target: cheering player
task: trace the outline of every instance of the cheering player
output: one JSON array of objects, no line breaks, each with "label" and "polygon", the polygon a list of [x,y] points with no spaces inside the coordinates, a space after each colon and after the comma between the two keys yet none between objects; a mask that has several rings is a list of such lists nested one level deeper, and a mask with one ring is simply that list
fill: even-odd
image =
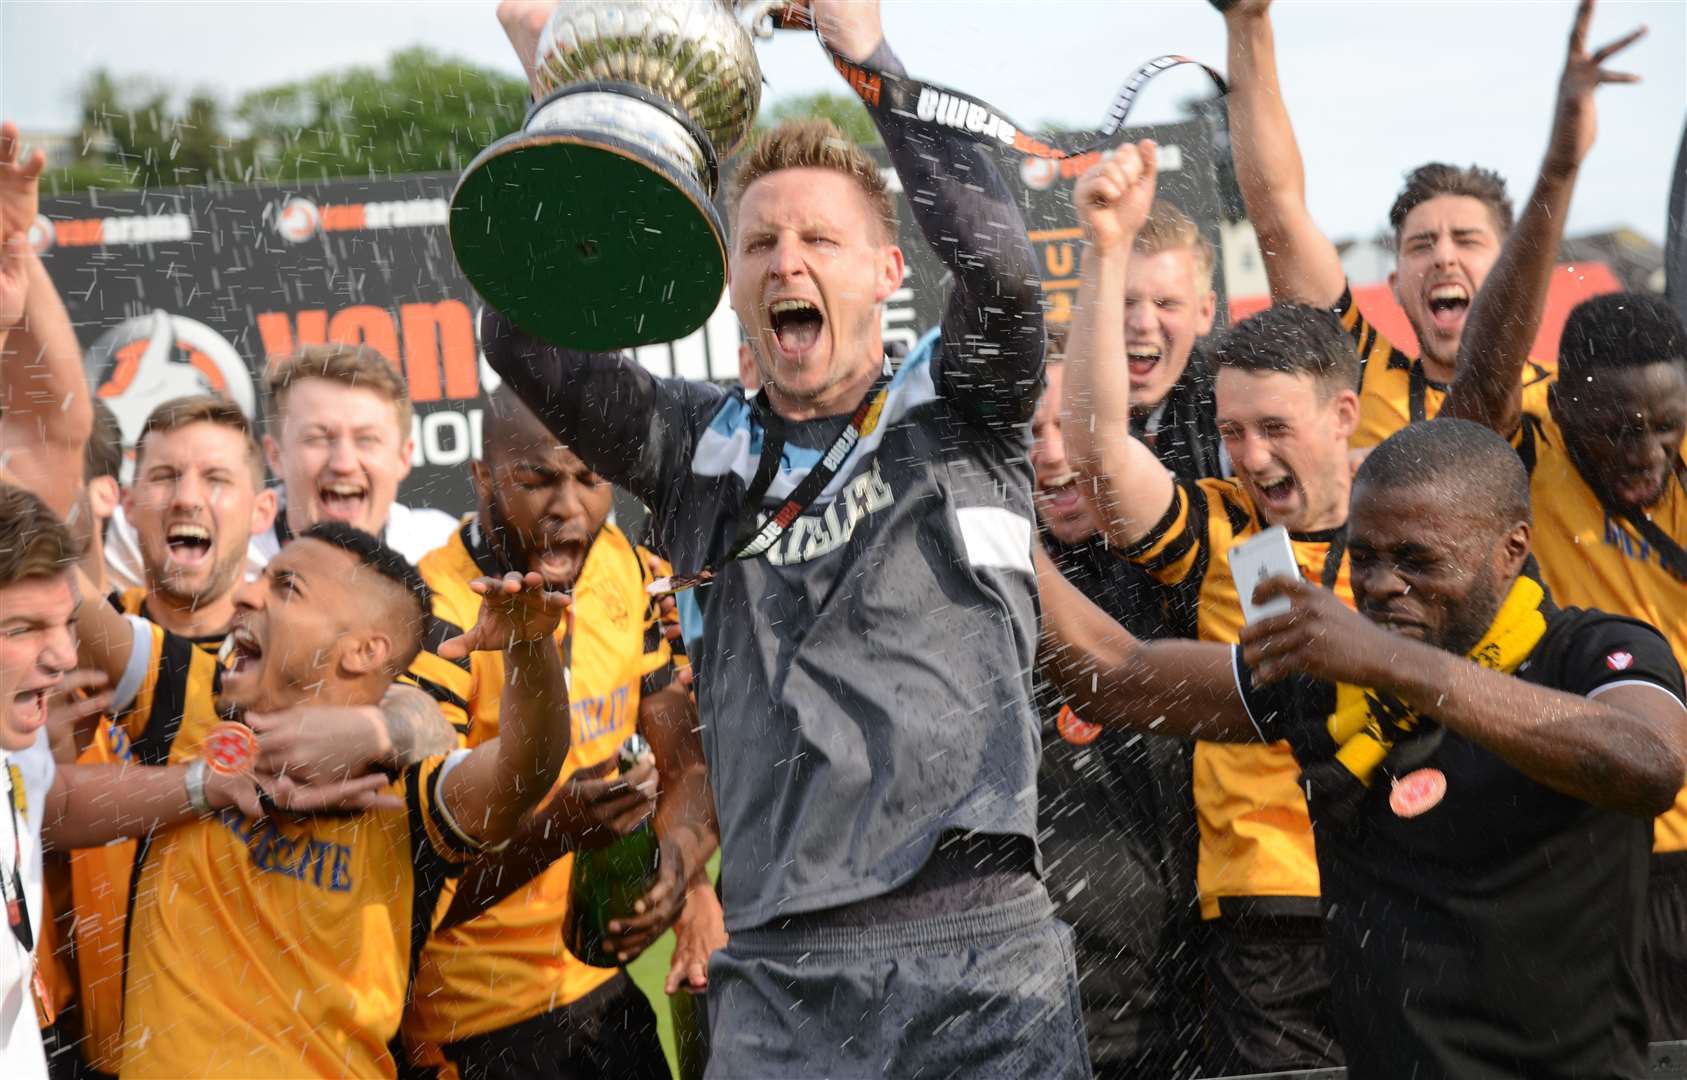
[{"label": "cheering player", "polygon": [[[1356,447],[1371,447],[1407,423],[1435,416],[1453,376],[1456,355],[1471,300],[1483,286],[1513,219],[1503,179],[1490,170],[1430,163],[1413,170],[1389,211],[1399,261],[1389,283],[1418,340],[1421,355],[1413,359],[1394,347],[1365,318],[1356,306],[1336,249],[1312,219],[1306,204],[1304,169],[1277,76],[1269,0],[1213,0],[1224,11],[1228,37],[1229,114],[1233,160],[1248,216],[1257,234],[1274,302],[1299,302],[1336,310],[1361,356],[1361,418],[1352,440]],[[1549,372],[1530,361],[1521,375],[1527,409],[1544,414]]]},{"label": "cheering player", "polygon": [[1528,478],[1505,440],[1467,421],[1447,419],[1409,426],[1373,451],[1355,476],[1348,530],[1353,593],[1360,615],[1312,583],[1275,577],[1257,587],[1256,602],[1287,598],[1290,611],[1243,627],[1239,646],[1137,641],[1043,566],[1046,664],[1088,718],[1192,737],[1242,742],[1287,739],[1312,806],[1332,976],[1330,1001],[1351,1076],[1525,1077],[1647,1077],[1645,1010],[1637,980],[1651,816],[1670,804],[1687,770],[1687,718],[1680,667],[1655,629],[1625,617],[1558,606],[1528,572],[1531,533]]},{"label": "cheering player", "polygon": [[[732,203],[730,294],[762,375],[759,395],[651,375],[629,358],[583,354],[536,343],[490,312],[482,333],[490,363],[587,466],[644,498],[680,575],[714,574],[698,595],[705,623],[693,661],[721,833],[723,900],[730,943],[710,960],[711,1076],[933,1071],[1080,1077],[1089,1073],[1069,940],[1038,877],[1034,792],[1038,725],[1030,694],[1036,615],[1030,559],[1034,511],[1025,439],[1041,381],[1044,331],[1035,259],[1014,200],[989,152],[966,134],[884,107],[873,114],[921,228],[954,279],[937,346],[889,373],[881,331],[883,306],[903,280],[893,204],[879,166],[827,123],[790,124],[763,136],[740,169]],[[900,74],[873,2],[815,2],[821,39],[842,62]]]},{"label": "cheering player", "polygon": [[[1524,414],[1515,391],[1516,355],[1538,329],[1577,174],[1595,136],[1594,92],[1600,84],[1634,80],[1602,65],[1635,35],[1590,53],[1586,44],[1591,5],[1584,2],[1575,22],[1545,160],[1527,206],[1472,311],[1446,413],[1476,419],[1513,440],[1531,476],[1536,519],[1535,548],[1545,579],[1562,601],[1601,608],[1646,621],[1661,631],[1682,663],[1687,663],[1687,469],[1682,457],[1687,429],[1687,338],[1680,317],[1661,298],[1621,293],[1585,301],[1570,313],[1560,344],[1559,374],[1545,418]],[[1687,1039],[1687,808],[1686,791],[1655,824],[1645,969],[1653,1039]]]},{"label": "cheering player", "polygon": [[[422,559],[419,569],[435,593],[435,606],[459,623],[474,623],[482,603],[471,582],[515,570],[538,573],[548,588],[574,595],[574,631],[556,640],[570,676],[572,739],[562,779],[546,806],[525,819],[507,850],[475,863],[423,955],[404,1034],[423,1064],[451,1066],[461,1076],[560,1075],[667,1077],[654,1012],[622,969],[589,966],[567,951],[566,936],[573,850],[609,845],[651,816],[661,845],[660,878],[643,900],[643,912],[610,948],[630,960],[673,922],[716,842],[694,703],[677,682],[649,585],[651,557],[606,521],[612,488],[555,439],[507,387],[488,397],[483,458],[472,464],[480,511],[467,516],[450,543]],[[504,679],[500,654],[480,652],[460,681],[469,705],[471,747],[496,737]],[[645,735],[656,757],[618,778],[614,773],[615,752],[635,730]],[[718,913],[707,876],[701,876],[700,905]],[[660,797],[645,794],[661,775]]]},{"label": "cheering player", "polygon": [[[1272,524],[1287,526],[1305,574],[1347,597],[1344,551],[1348,490],[1347,444],[1358,416],[1356,358],[1333,315],[1312,308],[1283,304],[1238,325],[1215,348],[1217,421],[1236,471],[1236,479],[1182,479],[1169,469],[1128,428],[1130,400],[1122,303],[1135,234],[1147,216],[1155,185],[1155,147],[1125,146],[1081,177],[1073,199],[1085,232],[1079,296],[1068,348],[1064,434],[1072,459],[1094,494],[1108,545],[1146,571],[1158,586],[1153,601],[1171,613],[1174,634],[1233,643],[1243,619],[1227,563],[1230,546]],[[1205,741],[1195,746],[1193,784],[1200,843],[1196,866],[1202,915],[1208,922],[1206,967],[1215,996],[1211,1070],[1260,1072],[1339,1063],[1326,1013],[1326,974],[1311,827],[1291,755],[1283,746],[1229,746]]]}]

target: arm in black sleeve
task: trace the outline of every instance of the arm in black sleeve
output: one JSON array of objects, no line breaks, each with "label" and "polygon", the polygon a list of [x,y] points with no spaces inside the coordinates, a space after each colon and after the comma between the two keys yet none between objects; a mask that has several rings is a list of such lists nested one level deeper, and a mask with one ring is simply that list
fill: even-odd
[{"label": "arm in black sleeve", "polygon": [[[886,110],[873,114],[922,234],[954,278],[941,329],[942,369],[938,374],[940,390],[986,423],[1013,429],[1028,423],[1040,394],[1044,347],[1042,297],[1036,257],[1016,200],[986,149],[937,125],[913,125],[909,119]],[[903,74],[902,65],[886,43],[881,43],[867,63],[890,73]]]},{"label": "arm in black sleeve", "polygon": [[629,357],[620,354],[579,352],[536,339],[517,328],[503,315],[487,307],[482,319],[482,345],[489,363],[536,415],[595,472],[639,497],[659,514],[673,505],[688,468],[697,433],[719,406],[724,392],[712,385],[677,379],[658,379]]}]

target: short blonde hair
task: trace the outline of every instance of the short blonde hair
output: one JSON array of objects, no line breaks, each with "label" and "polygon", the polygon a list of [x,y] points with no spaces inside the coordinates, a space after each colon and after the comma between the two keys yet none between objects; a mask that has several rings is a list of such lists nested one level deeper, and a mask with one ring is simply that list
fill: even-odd
[{"label": "short blonde hair", "polygon": [[349,387],[370,390],[390,401],[395,409],[401,438],[409,438],[412,419],[412,405],[406,381],[394,364],[376,350],[366,345],[327,344],[305,346],[276,365],[269,373],[266,381],[269,404],[269,421],[272,426],[277,423],[291,389],[301,381],[314,378],[336,382]]},{"label": "short blonde hair", "polygon": [[1180,249],[1189,249],[1194,257],[1201,292],[1211,291],[1215,258],[1214,248],[1196,224],[1180,208],[1166,200],[1156,199],[1145,222],[1135,240],[1135,250],[1144,255],[1154,255]]},{"label": "short blonde hair", "polygon": [[0,483],[0,589],[23,581],[55,577],[71,569],[82,555],[81,546],[66,525],[33,493],[10,484]]},{"label": "short blonde hair", "polygon": [[831,121],[810,119],[784,123],[760,137],[734,178],[732,190],[732,207],[735,214],[747,189],[756,181],[777,171],[799,168],[816,168],[839,172],[852,178],[867,199],[882,227],[887,241],[894,242],[898,234],[898,221],[895,201],[889,192],[878,164],[859,146],[851,141]]},{"label": "short blonde hair", "polygon": [[197,423],[203,423],[226,428],[236,433],[243,442],[255,488],[262,490],[265,473],[263,459],[250,422],[239,406],[225,398],[214,395],[192,395],[172,399],[157,406],[149,415],[135,443],[135,460],[138,474],[149,437],[168,434]]}]

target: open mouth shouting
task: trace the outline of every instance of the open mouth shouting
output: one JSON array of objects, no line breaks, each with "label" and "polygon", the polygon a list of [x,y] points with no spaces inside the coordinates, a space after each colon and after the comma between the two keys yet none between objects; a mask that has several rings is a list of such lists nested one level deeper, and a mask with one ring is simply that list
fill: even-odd
[{"label": "open mouth shouting", "polygon": [[800,298],[775,299],[768,307],[768,324],[773,333],[780,359],[787,361],[801,361],[811,352],[819,341],[825,324],[825,318],[819,307],[812,301]]},{"label": "open mouth shouting", "polygon": [[248,626],[243,623],[236,623],[230,630],[227,640],[227,657],[228,665],[224,673],[225,687],[232,680],[256,674],[264,653],[261,642]]},{"label": "open mouth shouting", "polygon": [[1469,289],[1461,283],[1448,283],[1435,284],[1429,290],[1426,297],[1427,309],[1437,330],[1447,334],[1455,333],[1461,326],[1470,306],[1471,298]]},{"label": "open mouth shouting", "polygon": [[550,588],[571,588],[578,576],[586,554],[586,543],[578,538],[557,536],[544,538],[541,547],[536,549],[532,568],[538,572]]},{"label": "open mouth shouting", "polygon": [[1645,508],[1656,502],[1662,496],[1669,477],[1668,466],[1630,470],[1617,474],[1612,480],[1610,493],[1619,506],[1633,508]]},{"label": "open mouth shouting", "polygon": [[1150,376],[1160,363],[1163,354],[1160,347],[1152,345],[1127,345],[1127,362],[1129,373],[1132,379],[1140,381]]},{"label": "open mouth shouting", "polygon": [[1254,477],[1252,483],[1261,511],[1270,521],[1277,522],[1288,518],[1298,511],[1300,504],[1299,486],[1292,474],[1285,474],[1269,479]]},{"label": "open mouth shouting", "polygon": [[48,702],[54,690],[62,681],[62,677],[42,685],[20,691],[13,695],[10,707],[11,717],[9,726],[23,734],[33,733],[45,725],[48,717]]},{"label": "open mouth shouting", "polygon": [[192,522],[178,522],[168,526],[165,537],[169,562],[184,568],[196,568],[203,565],[213,553],[213,535],[208,527]]},{"label": "open mouth shouting", "polygon": [[323,519],[357,525],[363,521],[368,507],[369,493],[367,488],[347,481],[334,481],[320,487],[317,493]]}]

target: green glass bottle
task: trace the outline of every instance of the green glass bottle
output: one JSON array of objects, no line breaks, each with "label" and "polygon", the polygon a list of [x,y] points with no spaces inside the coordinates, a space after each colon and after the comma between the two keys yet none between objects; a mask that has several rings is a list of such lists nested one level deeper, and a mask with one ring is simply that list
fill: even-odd
[{"label": "green glass bottle", "polygon": [[[618,959],[604,945],[609,922],[634,915],[634,906],[654,883],[659,861],[659,844],[648,817],[632,832],[601,849],[575,852],[572,870],[566,941],[570,952],[585,964],[606,968],[619,967]],[[650,749],[644,737],[635,733],[622,744],[617,755],[619,773],[625,776]]]}]

